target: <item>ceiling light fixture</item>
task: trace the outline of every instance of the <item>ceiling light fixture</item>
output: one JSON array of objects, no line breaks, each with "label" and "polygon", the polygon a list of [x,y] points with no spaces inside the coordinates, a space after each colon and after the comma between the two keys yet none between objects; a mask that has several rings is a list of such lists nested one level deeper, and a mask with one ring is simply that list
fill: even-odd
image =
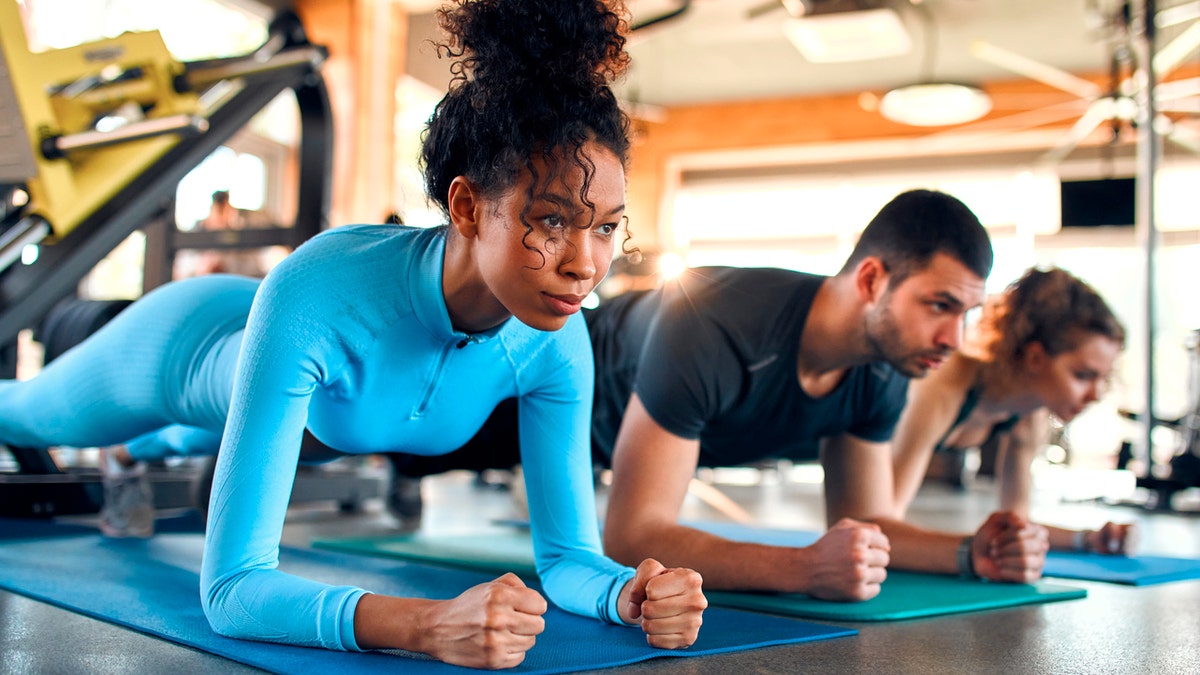
[{"label": "ceiling light fixture", "polygon": [[916,83],[894,88],[887,92],[878,103],[878,112],[888,120],[912,126],[945,126],[961,124],[979,119],[992,110],[992,101],[989,95],[977,86],[963,83],[937,81],[932,75],[937,58],[937,27],[930,9],[923,5],[912,5],[924,22],[923,38],[925,47],[921,68],[921,79]]},{"label": "ceiling light fixture", "polygon": [[879,102],[879,113],[887,119],[899,123],[915,126],[941,126],[961,124],[979,119],[992,109],[992,101],[986,92],[972,85],[944,82],[930,82],[897,87],[887,92]]},{"label": "ceiling light fixture", "polygon": [[854,11],[807,16],[787,19],[783,27],[786,37],[807,60],[813,63],[831,63],[868,60],[895,56],[907,53],[912,48],[908,33],[895,10],[888,8],[861,11]]}]

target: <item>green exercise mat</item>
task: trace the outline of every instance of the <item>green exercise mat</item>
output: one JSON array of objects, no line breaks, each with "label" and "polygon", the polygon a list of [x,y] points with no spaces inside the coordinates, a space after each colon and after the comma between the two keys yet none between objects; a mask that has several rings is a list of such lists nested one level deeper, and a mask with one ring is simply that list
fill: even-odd
[{"label": "green exercise mat", "polygon": [[[1086,589],[1045,582],[1030,584],[995,583],[938,575],[890,571],[879,596],[864,602],[834,602],[815,599],[803,594],[786,594],[708,591],[707,595],[712,605],[768,612],[796,617],[841,621],[887,621],[1008,607],[1086,597]],[[420,561],[495,573],[512,572],[531,578],[536,576],[531,537],[523,530],[449,535],[425,533],[388,537],[320,540],[313,543],[314,547],[353,553]]]},{"label": "green exercise mat", "polygon": [[713,605],[753,610],[796,617],[842,621],[888,621],[1009,607],[1087,597],[1086,589],[1044,582],[1029,584],[997,583],[931,574],[896,571],[890,571],[879,595],[865,602],[835,602],[818,600],[802,594],[749,593],[745,592],[710,592],[706,594]]},{"label": "green exercise mat", "polygon": [[512,572],[524,577],[537,577],[530,534],[523,531],[462,534],[458,535],[417,533],[409,535],[396,536],[314,540],[311,545],[315,548],[441,564],[466,569],[496,573]]}]

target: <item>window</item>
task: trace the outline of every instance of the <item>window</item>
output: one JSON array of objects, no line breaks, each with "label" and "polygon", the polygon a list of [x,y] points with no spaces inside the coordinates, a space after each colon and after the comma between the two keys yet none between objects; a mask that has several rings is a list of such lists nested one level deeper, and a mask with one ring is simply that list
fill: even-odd
[{"label": "window", "polygon": [[172,0],[166,3],[159,0],[26,0],[28,36],[31,50],[36,52],[73,46],[101,39],[115,37],[126,31],[159,31],[168,50],[182,62],[248,53],[262,44],[267,35],[267,25],[274,12],[269,7],[250,0]]},{"label": "window", "polygon": [[[1116,412],[1118,407],[1139,410],[1144,406],[1146,333],[1145,248],[1134,227],[1063,228],[1061,183],[1136,173],[1132,155],[1099,161],[1087,156],[1049,170],[1031,171],[1037,152],[1010,152],[991,155],[922,156],[907,145],[888,156],[889,147],[876,154],[844,145],[819,149],[806,159],[804,147],[795,149],[794,157],[779,159],[783,151],[773,150],[765,167],[748,153],[677,159],[678,181],[662,231],[662,249],[680,253],[689,265],[775,266],[825,274],[836,273],[853,247],[858,234],[878,209],[899,192],[919,187],[943,190],[964,200],[991,233],[996,262],[987,284],[988,293],[999,292],[1032,265],[1058,265],[1084,279],[1103,295],[1128,330],[1127,350],[1118,363],[1113,393],[1083,416],[1071,435],[1076,458],[1110,462],[1125,429]],[[1200,159],[1183,155],[1167,158],[1157,175],[1155,214],[1161,237],[1155,261],[1156,315],[1154,349],[1156,414],[1170,419],[1183,413],[1188,404],[1186,339],[1200,326],[1200,306],[1193,299],[1195,264],[1200,255]]]}]

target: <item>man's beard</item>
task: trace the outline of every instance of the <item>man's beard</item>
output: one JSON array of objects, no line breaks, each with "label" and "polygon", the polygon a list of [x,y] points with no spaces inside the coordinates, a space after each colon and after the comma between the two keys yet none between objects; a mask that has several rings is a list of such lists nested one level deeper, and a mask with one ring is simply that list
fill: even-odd
[{"label": "man's beard", "polygon": [[910,378],[920,378],[925,376],[929,369],[918,361],[924,357],[945,357],[949,350],[945,349],[934,349],[916,353],[910,352],[901,340],[899,325],[891,308],[889,291],[881,300],[880,304],[864,318],[866,340],[874,355],[874,360],[881,360],[886,362],[904,376]]}]

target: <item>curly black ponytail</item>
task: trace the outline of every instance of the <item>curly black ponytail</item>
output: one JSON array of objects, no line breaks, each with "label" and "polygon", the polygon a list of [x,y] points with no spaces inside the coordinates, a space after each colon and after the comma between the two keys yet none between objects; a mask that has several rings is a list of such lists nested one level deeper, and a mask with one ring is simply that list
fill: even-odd
[{"label": "curly black ponytail", "polygon": [[[591,140],[606,148],[627,167],[629,147],[629,120],[619,107],[609,85],[626,70],[630,58],[624,50],[628,21],[621,0],[456,0],[439,11],[440,26],[448,33],[447,41],[438,45],[439,54],[454,59],[450,89],[433,112],[424,135],[421,160],[428,196],[448,212],[448,188],[455,177],[464,175],[488,195],[496,195],[512,185],[521,170],[533,170],[532,156],[571,158],[585,173],[581,196],[585,194],[595,167],[582,160],[581,147]],[[548,162],[551,171],[562,171],[557,162]]]}]

